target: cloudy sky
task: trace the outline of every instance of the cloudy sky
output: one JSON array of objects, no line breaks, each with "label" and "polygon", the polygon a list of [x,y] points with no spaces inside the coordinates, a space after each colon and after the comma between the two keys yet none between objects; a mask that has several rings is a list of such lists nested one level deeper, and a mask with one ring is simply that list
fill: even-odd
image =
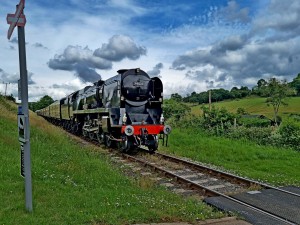
[{"label": "cloudy sky", "polygon": [[[29,93],[30,101],[35,101],[47,94],[58,99],[101,78],[105,80],[116,74],[118,69],[139,67],[153,76],[159,76],[163,80],[165,96],[178,92],[184,96],[193,91],[199,92],[214,88],[230,89],[234,86],[244,86],[253,87],[260,78],[268,79],[271,75],[289,81],[300,72],[300,0],[158,0],[62,0],[56,1],[26,0],[25,11],[27,22],[25,29],[26,36],[27,66],[29,78]],[[7,93],[16,96],[19,73],[17,28],[9,41],[6,36],[8,28],[6,21],[6,13],[14,13],[18,0],[0,0],[0,92],[4,94],[5,84],[9,82]]]}]

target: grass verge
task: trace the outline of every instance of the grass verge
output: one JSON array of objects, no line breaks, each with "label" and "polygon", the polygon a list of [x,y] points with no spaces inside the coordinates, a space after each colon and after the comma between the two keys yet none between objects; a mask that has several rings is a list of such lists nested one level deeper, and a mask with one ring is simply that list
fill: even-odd
[{"label": "grass verge", "polygon": [[200,131],[192,129],[174,129],[169,139],[169,147],[159,147],[162,151],[173,154],[190,158],[196,161],[215,165],[234,172],[240,175],[276,185],[300,185],[300,153],[293,150],[287,149],[264,146],[257,145],[249,141],[241,140],[233,140],[221,137],[215,137],[209,136]]}]

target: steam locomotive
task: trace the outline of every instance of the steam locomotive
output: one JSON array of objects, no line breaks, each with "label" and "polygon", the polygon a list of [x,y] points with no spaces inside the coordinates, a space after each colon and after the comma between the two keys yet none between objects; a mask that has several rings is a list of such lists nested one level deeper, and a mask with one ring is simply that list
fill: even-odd
[{"label": "steam locomotive", "polygon": [[104,144],[109,147],[117,145],[122,152],[129,152],[140,146],[147,146],[149,151],[153,152],[157,150],[159,136],[167,140],[172,128],[164,123],[164,117],[162,112],[163,92],[163,85],[161,81],[158,77],[150,78],[148,74],[139,68],[118,70],[118,75],[112,77],[104,81],[100,80],[89,86],[75,92],[62,99],[57,101],[45,108],[37,111],[37,114],[58,125],[62,126],[70,132],[83,135]]}]

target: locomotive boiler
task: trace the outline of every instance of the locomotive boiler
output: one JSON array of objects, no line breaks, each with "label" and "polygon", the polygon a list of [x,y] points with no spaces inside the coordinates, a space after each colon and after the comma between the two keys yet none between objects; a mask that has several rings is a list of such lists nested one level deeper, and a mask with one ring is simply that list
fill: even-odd
[{"label": "locomotive boiler", "polygon": [[105,81],[99,80],[92,85],[75,92],[43,109],[36,113],[74,133],[81,134],[91,139],[95,139],[109,147],[117,145],[121,151],[128,152],[140,146],[147,146],[152,153],[157,150],[158,146],[159,134],[167,138],[171,130],[170,126],[164,124],[164,118],[162,110],[163,96],[163,85],[161,81],[158,77],[150,78],[148,74],[139,68],[119,70],[117,75]]}]

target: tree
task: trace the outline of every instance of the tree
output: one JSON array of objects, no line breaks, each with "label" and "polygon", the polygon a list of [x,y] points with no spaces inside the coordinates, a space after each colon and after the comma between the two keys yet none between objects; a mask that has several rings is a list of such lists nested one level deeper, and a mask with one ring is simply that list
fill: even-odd
[{"label": "tree", "polygon": [[296,90],[296,93],[299,97],[300,93],[300,73],[298,73],[297,77],[293,79],[293,80],[290,84],[290,86]]},{"label": "tree", "polygon": [[50,96],[46,95],[45,96],[41,98],[38,102],[35,102],[29,103],[29,109],[33,111],[35,111],[46,107],[54,102],[54,101]]},{"label": "tree", "polygon": [[261,79],[259,80],[258,80],[257,84],[258,88],[264,87],[268,84],[267,81],[263,80],[265,79]]},{"label": "tree", "polygon": [[43,108],[53,103],[54,101],[50,96],[46,95],[40,99],[39,101],[39,105],[42,109]]},{"label": "tree", "polygon": [[234,99],[235,98],[241,98],[242,96],[239,89],[237,87],[233,87],[230,91],[230,92]]},{"label": "tree", "polygon": [[258,79],[257,86],[254,86],[252,89],[252,94],[255,94],[262,97],[266,97],[266,88],[268,84],[268,82],[266,80],[262,79],[260,79],[259,81]]},{"label": "tree", "polygon": [[177,93],[173,94],[171,94],[171,99],[176,100],[174,101],[181,102],[182,100],[182,96]]},{"label": "tree", "polygon": [[269,107],[270,105],[273,107],[274,115],[274,119],[276,127],[278,125],[277,121],[279,108],[281,105],[286,105],[288,104],[284,101],[286,98],[291,92],[291,91],[286,81],[281,81],[275,78],[271,78],[268,82],[267,87],[266,85],[267,104]]},{"label": "tree", "polygon": [[241,86],[240,90],[242,97],[245,97],[250,95],[251,94],[251,90],[246,86]]}]

